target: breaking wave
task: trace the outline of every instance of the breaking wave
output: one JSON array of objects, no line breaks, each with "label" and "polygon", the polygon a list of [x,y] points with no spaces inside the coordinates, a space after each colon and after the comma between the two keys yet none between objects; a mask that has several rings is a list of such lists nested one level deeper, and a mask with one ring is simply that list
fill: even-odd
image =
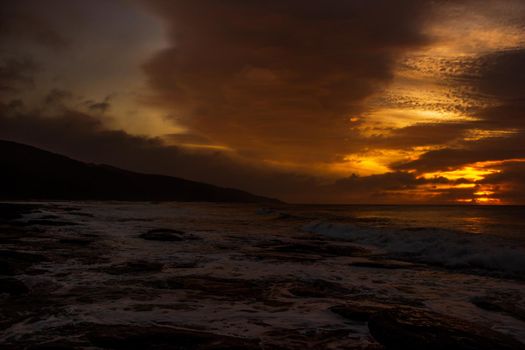
[{"label": "breaking wave", "polygon": [[368,228],[352,224],[323,222],[313,222],[304,226],[304,231],[352,241],[358,244],[374,247],[390,257],[394,258],[421,262],[450,268],[463,269],[473,269],[522,278],[525,274],[525,247],[521,246],[513,241],[436,228],[412,228],[408,229]]}]

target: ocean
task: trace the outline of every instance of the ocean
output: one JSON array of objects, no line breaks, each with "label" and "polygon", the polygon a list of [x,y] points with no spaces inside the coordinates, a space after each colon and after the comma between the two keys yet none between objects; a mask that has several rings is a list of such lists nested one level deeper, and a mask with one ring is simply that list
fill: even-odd
[{"label": "ocean", "polygon": [[[97,326],[142,327],[158,326],[196,330],[233,338],[256,339],[268,348],[342,348],[379,349],[380,345],[371,333],[366,316],[382,309],[407,308],[442,315],[525,342],[525,207],[459,206],[266,205],[248,204],[90,202],[37,202],[3,204],[21,206],[19,213],[2,222],[1,251],[35,255],[30,265],[10,257],[15,277],[28,288],[21,300],[0,292],[0,301],[4,311],[0,316],[0,342],[12,347],[57,342],[77,348],[88,347]],[[363,311],[355,318],[333,311],[342,305]]]}]

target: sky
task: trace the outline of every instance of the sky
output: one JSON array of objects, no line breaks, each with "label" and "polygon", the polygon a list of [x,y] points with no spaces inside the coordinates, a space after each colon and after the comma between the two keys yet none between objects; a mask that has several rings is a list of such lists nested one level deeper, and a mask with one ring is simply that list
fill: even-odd
[{"label": "sky", "polygon": [[291,202],[313,203],[422,204],[525,204],[525,2],[521,0],[188,0],[19,0],[0,3],[0,138],[29,144],[88,162],[108,164],[140,172],[165,174],[245,190]]}]

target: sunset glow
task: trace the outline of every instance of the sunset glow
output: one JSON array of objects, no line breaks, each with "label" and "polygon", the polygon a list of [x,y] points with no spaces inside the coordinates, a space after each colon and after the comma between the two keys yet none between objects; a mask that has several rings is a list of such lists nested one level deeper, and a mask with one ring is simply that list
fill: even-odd
[{"label": "sunset glow", "polygon": [[[0,33],[0,137],[54,150],[90,162],[115,164],[123,168],[179,176],[294,201],[342,203],[455,203],[494,204],[525,203],[523,176],[525,155],[524,112],[525,4],[520,0],[460,1],[380,2],[375,6],[353,1],[304,2],[292,0],[285,6],[276,1],[232,4],[204,0],[196,2],[149,0],[84,3],[79,1],[54,0],[62,15],[36,1],[27,0],[5,4],[6,29]],[[202,14],[201,5],[210,10]]]},{"label": "sunset glow", "polygon": [[445,178],[449,180],[458,180],[463,179],[469,181],[475,182],[484,179],[488,175],[500,172],[498,171],[500,170],[484,168],[473,166],[467,166],[460,169],[440,172],[429,173],[423,174],[421,178],[430,179],[441,177]]},{"label": "sunset glow", "polygon": [[525,0],[0,0],[0,317],[0,349],[20,349],[269,350],[380,349],[507,350],[525,347]]}]

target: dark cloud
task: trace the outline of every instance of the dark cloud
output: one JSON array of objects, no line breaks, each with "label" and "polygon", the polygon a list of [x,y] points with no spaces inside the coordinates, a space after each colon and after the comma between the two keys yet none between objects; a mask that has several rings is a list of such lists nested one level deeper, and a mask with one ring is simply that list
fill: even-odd
[{"label": "dark cloud", "polygon": [[511,162],[505,163],[501,170],[501,172],[490,175],[481,181],[482,184],[487,185],[493,190],[497,192],[497,196],[507,203],[525,204],[525,162]]},{"label": "dark cloud", "polygon": [[[138,80],[127,79],[128,70],[120,70],[129,56],[128,66],[138,67],[140,50],[145,58],[153,46],[141,45],[148,41],[150,24],[124,1],[109,2],[101,0],[90,2],[19,0],[0,4],[0,137],[34,145],[89,162],[105,163],[137,171],[173,175],[293,201],[353,203],[388,203],[425,201],[439,203],[472,197],[485,186],[497,188],[504,198],[518,203],[525,198],[522,163],[507,160],[525,158],[525,69],[525,50],[519,49],[491,53],[472,59],[459,58],[437,59],[451,101],[387,96],[385,89],[399,71],[431,75],[436,66],[419,61],[422,71],[403,63],[407,54],[433,43],[427,25],[435,7],[450,2],[429,0],[326,0],[221,0],[143,0],[164,22],[168,37],[168,46],[150,57],[143,67],[152,90],[129,93],[126,88],[112,86],[113,74],[121,74],[122,82],[139,87]],[[135,113],[138,119],[147,121],[148,105],[143,116],[120,98],[133,95],[153,105],[152,112],[161,110],[187,128],[187,133],[145,137],[106,128],[128,119],[111,113]],[[397,129],[366,123],[373,101],[379,101],[374,108],[456,112],[475,117],[473,121],[421,122]],[[418,146],[435,149],[412,161],[393,164],[389,173],[366,176],[350,175],[335,181],[333,173],[323,174],[355,157],[357,164],[375,151],[411,155]],[[500,160],[501,172],[476,181],[421,178],[422,173],[456,169],[471,163]],[[298,169],[325,177],[319,178],[284,169]],[[134,53],[131,46],[139,35],[144,35]],[[120,99],[102,98],[113,91]],[[368,128],[365,136],[359,126]],[[471,186],[455,187],[468,182]]]},{"label": "dark cloud", "polygon": [[504,102],[500,100],[498,105],[486,108],[479,111],[476,115],[481,119],[477,124],[481,127],[489,129],[510,129],[525,130],[525,97],[521,100],[516,99],[514,102]]},{"label": "dark cloud", "polygon": [[[414,169],[420,172],[444,170],[448,170],[476,162],[491,161],[525,158],[525,69],[525,50],[508,50],[500,52],[493,53],[477,58],[474,64],[467,65],[469,69],[461,76],[462,84],[468,84],[472,90],[476,92],[478,97],[488,101],[489,107],[473,108],[472,113],[478,120],[471,122],[456,125],[456,130],[446,130],[446,125],[441,124],[431,127],[437,134],[432,136],[427,132],[430,140],[440,141],[439,133],[443,132],[443,138],[471,129],[492,132],[507,131],[509,134],[497,135],[476,140],[462,140],[443,149],[431,151],[422,155],[419,159],[405,163],[393,165],[395,169]],[[405,135],[407,139],[418,133],[410,132]]]},{"label": "dark cloud", "polygon": [[474,82],[481,93],[496,98],[502,102],[507,101],[512,102],[516,100],[523,100],[525,97],[525,71],[523,67],[525,63],[525,49],[516,49],[492,53],[484,56],[478,60],[479,68],[479,76]]},{"label": "dark cloud", "polygon": [[[473,84],[475,88],[492,102],[493,106],[482,109],[477,114],[481,119],[480,123],[487,128],[512,129],[519,133],[521,139],[525,139],[525,49],[511,50],[491,54],[480,58],[479,62],[480,66],[479,77],[473,80]],[[525,157],[525,150],[520,156]]]},{"label": "dark cloud", "polygon": [[423,202],[439,204],[440,203],[447,203],[459,198],[471,198],[475,188],[459,188],[454,186],[460,184],[467,183],[465,179],[452,180],[442,177],[437,177],[428,179],[420,177],[413,173],[398,171],[381,174],[366,176],[361,176],[353,175],[349,177],[337,180],[335,183],[322,187],[320,193],[324,196],[324,200],[339,203],[398,203],[401,201],[405,203],[414,203]]},{"label": "dark cloud", "polygon": [[110,109],[111,105],[110,101],[111,101],[112,96],[111,95],[104,97],[104,100],[98,102],[88,101],[86,102],[88,110],[92,113],[98,113],[102,114],[106,112]]},{"label": "dark cloud", "polygon": [[418,185],[424,184],[425,180],[416,178],[414,174],[403,172],[389,172],[389,173],[367,176],[361,176],[353,175],[347,178],[340,179],[333,184],[325,187],[325,191],[337,198],[336,202],[367,203],[384,203],[399,201],[399,193],[403,193],[402,197],[407,195],[407,191],[416,189]]},{"label": "dark cloud", "polygon": [[[65,108],[52,117],[41,115],[38,110],[20,112],[7,105],[0,104],[0,138],[32,145],[88,162],[108,164],[140,172],[166,174],[224,186],[240,188],[255,193],[297,202],[354,203],[396,203],[403,197],[405,202],[413,202],[419,199],[409,195],[399,195],[398,191],[416,189],[418,185],[450,183],[447,179],[440,178],[429,180],[417,179],[414,174],[398,172],[362,177],[354,175],[348,178],[339,180],[331,184],[325,184],[327,180],[262,166],[228,152],[188,149],[183,147],[166,145],[160,139],[134,136],[121,131],[107,130],[100,120],[88,114]],[[193,137],[189,136],[181,141],[194,141]]]},{"label": "dark cloud", "polygon": [[22,40],[31,42],[32,44],[42,46],[55,51],[62,51],[68,47],[68,41],[53,21],[48,17],[42,15],[46,13],[50,11],[59,11],[67,5],[67,1],[59,0],[53,0],[44,2],[36,0],[18,0],[16,1],[3,1],[0,5],[0,38],[13,40],[14,42]]},{"label": "dark cloud", "polygon": [[[486,176],[481,180],[474,182],[475,188],[452,189],[439,194],[442,199],[451,201],[462,199],[476,198],[475,193],[489,192],[486,196],[499,199],[503,203],[525,204],[525,77],[524,72],[525,50],[510,50],[487,55],[479,58],[470,73],[463,77],[465,82],[470,86],[477,96],[488,103],[487,107],[473,109],[472,113],[478,120],[461,124],[458,130],[474,130],[496,134],[476,140],[464,140],[460,138],[454,143],[442,149],[430,151],[413,161],[394,164],[393,168],[399,171],[414,170],[416,174],[431,172],[452,170],[478,163],[493,161],[492,165],[487,165],[489,169],[497,169],[498,171]],[[508,133],[497,135],[502,132]]]},{"label": "dark cloud", "polygon": [[0,61],[0,93],[5,94],[5,93],[16,92],[34,84],[33,77],[37,67],[36,63],[32,60],[28,58],[5,58]]},{"label": "dark cloud", "polygon": [[420,172],[433,172],[443,170],[450,170],[476,162],[491,161],[498,161],[508,159],[525,158],[525,139],[520,132],[510,137],[495,137],[487,138],[477,141],[464,142],[457,148],[448,148],[426,152],[416,160],[392,165],[394,169],[405,170],[411,169]]},{"label": "dark cloud", "polygon": [[402,51],[429,43],[421,30],[429,6],[427,1],[321,1],[296,0],[244,1],[239,0],[217,1],[206,0],[190,1],[173,1],[156,0],[147,2],[167,22],[172,46],[155,55],[144,67],[151,84],[156,89],[156,101],[177,110],[176,118],[194,131],[217,142],[231,146],[247,155],[293,160],[297,162],[313,160],[331,161],[346,153],[353,147],[352,134],[348,127],[348,117],[363,112],[365,99],[382,87],[391,79],[394,62]]},{"label": "dark cloud", "polygon": [[189,133],[180,133],[176,134],[170,134],[163,136],[163,139],[167,140],[167,141],[179,144],[188,144],[203,145],[207,145],[211,144],[211,141],[207,138],[200,135],[193,134]]},{"label": "dark cloud", "polygon": [[58,89],[52,89],[46,96],[44,102],[47,105],[63,105],[66,101],[72,99],[73,95],[70,91]]},{"label": "dark cloud", "polygon": [[410,149],[414,147],[425,146],[429,146],[439,144],[446,144],[456,140],[461,140],[465,135],[469,129],[473,127],[472,123],[458,122],[442,122],[440,123],[418,123],[405,127],[391,130],[387,135],[370,137],[362,141],[369,146],[374,145],[372,146],[390,149]]}]

